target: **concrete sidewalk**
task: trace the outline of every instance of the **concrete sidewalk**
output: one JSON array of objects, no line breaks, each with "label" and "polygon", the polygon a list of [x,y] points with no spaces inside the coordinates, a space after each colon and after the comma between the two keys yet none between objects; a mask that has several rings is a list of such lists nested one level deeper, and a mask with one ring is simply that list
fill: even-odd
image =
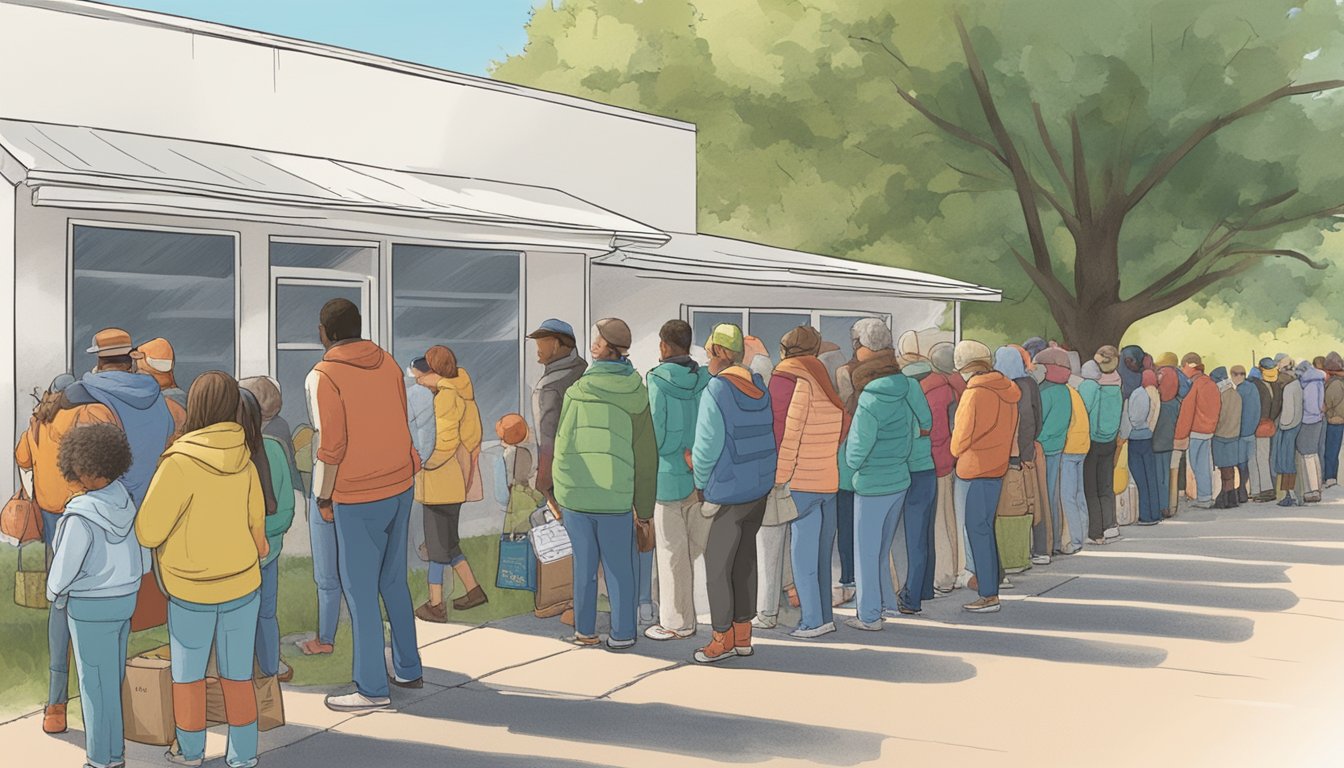
[{"label": "concrete sidewalk", "polygon": [[[1016,575],[1001,614],[971,615],[959,610],[967,592],[926,603],[924,615],[889,622],[879,634],[842,629],[819,641],[797,642],[782,631],[758,632],[757,655],[706,668],[689,660],[706,636],[663,644],[643,640],[629,652],[571,648],[558,640],[559,622],[521,617],[486,626],[418,625],[427,677],[423,691],[394,691],[394,711],[352,717],[326,711],[322,691],[289,689],[285,698],[288,726],[263,735],[262,765],[283,768],[340,766],[447,765],[469,767],[594,766],[707,768],[727,764],[807,765],[1240,766],[1339,765],[1336,732],[1344,712],[1344,530],[1344,502],[1337,491],[1328,503],[1293,510],[1258,504],[1226,512],[1192,511],[1152,528],[1125,527],[1125,540]],[[82,733],[46,738],[36,715],[0,727],[0,743],[17,765],[73,766],[82,764]],[[160,749],[131,744],[129,766],[164,766]],[[222,756],[223,736],[212,731],[208,755]]]}]

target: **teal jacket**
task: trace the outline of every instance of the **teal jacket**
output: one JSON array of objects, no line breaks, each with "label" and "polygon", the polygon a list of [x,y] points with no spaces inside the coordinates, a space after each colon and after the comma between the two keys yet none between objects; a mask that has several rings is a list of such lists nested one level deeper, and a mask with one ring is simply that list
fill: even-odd
[{"label": "teal jacket", "polygon": [[280,555],[285,535],[292,525],[295,513],[295,501],[294,488],[290,473],[282,469],[287,466],[288,459],[281,442],[273,437],[265,436],[263,442],[267,459],[272,467],[271,476],[273,490],[276,501],[276,512],[265,518],[265,531],[270,547],[268,555],[262,561],[262,566],[268,565]]},{"label": "teal jacket", "polygon": [[595,362],[566,392],[559,417],[552,471],[556,499],[563,508],[579,512],[599,514],[624,514],[633,510],[640,519],[651,519],[656,496],[658,452],[646,386],[628,360]]},{"label": "teal jacket", "polygon": [[685,455],[694,445],[697,418],[701,396],[711,378],[708,369],[698,365],[688,357],[684,361],[665,362],[650,371],[647,376],[650,409],[658,452],[658,466],[656,499],[661,502],[680,501],[690,496],[696,488],[692,472]]},{"label": "teal jacket", "polygon": [[931,429],[931,415],[919,387],[903,375],[898,374],[874,380],[867,385],[860,396],[845,447],[845,462],[853,471],[853,483],[856,494],[867,496],[879,496],[897,493],[908,489],[911,483],[911,454],[919,430],[914,400],[923,403],[924,419]]},{"label": "teal jacket", "polygon": [[1039,439],[1045,455],[1052,456],[1063,452],[1072,415],[1072,403],[1068,385],[1054,382],[1046,382],[1041,387],[1043,427]]},{"label": "teal jacket", "polygon": [[1103,385],[1096,380],[1086,379],[1079,385],[1078,390],[1089,416],[1090,428],[1090,436],[1093,443],[1103,443],[1115,440],[1118,436],[1124,403],[1120,386],[1111,384]]}]

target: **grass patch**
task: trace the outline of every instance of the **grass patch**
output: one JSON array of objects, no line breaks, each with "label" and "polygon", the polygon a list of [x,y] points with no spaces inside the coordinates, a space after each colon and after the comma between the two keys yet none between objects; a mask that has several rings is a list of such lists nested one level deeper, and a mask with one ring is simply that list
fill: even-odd
[{"label": "grass patch", "polygon": [[[11,600],[18,549],[4,545],[0,549],[0,587],[10,592],[11,598],[0,600],[0,691],[0,720],[38,709],[46,702],[48,683],[47,612],[18,606]],[[493,585],[498,561],[498,538],[493,535],[463,539],[462,548],[491,601],[470,611],[454,613],[450,608],[449,621],[477,624],[529,612],[534,606],[531,592],[495,589]],[[316,586],[312,577],[312,558],[281,556],[278,613],[281,636],[315,632],[317,625]],[[281,644],[281,656],[295,669],[294,685],[309,686],[341,685],[351,681],[351,642],[348,622],[343,618],[338,628],[334,653],[329,656],[305,657],[295,646]],[[166,627],[131,634],[129,649],[134,655],[169,643]],[[412,567],[407,576],[414,604],[419,605],[428,597],[424,566],[412,551]],[[70,696],[78,696],[77,682],[72,664]],[[453,598],[465,593],[461,585],[456,583]],[[24,556],[36,561],[38,546]]]}]

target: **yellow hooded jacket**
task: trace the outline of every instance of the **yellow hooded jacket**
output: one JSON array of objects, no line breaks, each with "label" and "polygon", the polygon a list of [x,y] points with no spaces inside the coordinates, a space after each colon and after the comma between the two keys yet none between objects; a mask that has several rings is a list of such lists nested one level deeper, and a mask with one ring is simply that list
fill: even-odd
[{"label": "yellow hooded jacket", "polygon": [[425,462],[416,484],[416,498],[420,503],[430,505],[458,504],[465,501],[467,480],[479,457],[483,428],[470,377],[465,369],[459,368],[457,377],[440,379],[434,399],[436,438],[433,452]]},{"label": "yellow hooded jacket", "polygon": [[269,549],[265,535],[265,505],[259,477],[246,444],[242,427],[227,421],[182,436],[165,451],[136,519],[136,533],[142,546],[154,549],[165,589],[173,597],[187,602],[216,605],[246,596],[260,587],[259,560]]}]

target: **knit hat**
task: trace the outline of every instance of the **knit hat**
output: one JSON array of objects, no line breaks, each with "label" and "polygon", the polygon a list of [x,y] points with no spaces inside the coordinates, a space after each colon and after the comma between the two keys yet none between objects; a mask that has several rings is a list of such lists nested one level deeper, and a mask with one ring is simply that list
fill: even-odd
[{"label": "knit hat", "polygon": [[1081,377],[1086,380],[1098,381],[1101,379],[1102,373],[1096,360],[1090,360],[1082,365],[1081,372]]},{"label": "knit hat", "polygon": [[907,331],[900,336],[896,346],[898,354],[898,361],[902,364],[915,361],[921,358],[919,348],[918,337],[915,331]]},{"label": "knit hat", "polygon": [[516,413],[509,413],[499,419],[495,426],[496,434],[504,444],[512,446],[520,444],[528,437],[528,427],[522,416]]},{"label": "knit hat", "polygon": [[247,378],[239,382],[240,387],[252,393],[257,400],[263,421],[269,421],[275,418],[280,412],[282,408],[281,390],[277,382],[269,377],[260,376]]},{"label": "knit hat", "polygon": [[930,361],[935,369],[943,373],[952,373],[956,371],[955,358],[955,346],[950,342],[940,342],[931,348],[929,354]]},{"label": "knit hat", "polygon": [[627,323],[619,318],[605,318],[597,321],[594,328],[598,335],[619,352],[625,354],[630,348],[632,344],[632,333]]},{"label": "knit hat", "polygon": [[1241,365],[1235,365],[1230,368],[1230,375],[1235,376],[1240,376],[1245,377],[1247,374],[1246,368]]},{"label": "knit hat", "polygon": [[1118,366],[1119,358],[1118,350],[1113,345],[1106,345],[1098,349],[1093,359],[1097,364],[1101,373],[1110,373],[1115,371]]},{"label": "knit hat", "polygon": [[781,341],[781,349],[785,358],[807,355],[815,355],[819,354],[822,340],[820,332],[810,326],[798,326],[785,334]]},{"label": "knit hat", "polygon": [[986,370],[991,369],[993,364],[993,357],[988,346],[980,342],[972,340],[962,340],[956,344],[954,351],[954,366],[959,371],[964,371],[971,367],[978,366]]},{"label": "knit hat", "polygon": [[725,323],[715,326],[705,345],[706,351],[712,346],[718,346],[737,353],[743,353],[745,348],[744,336],[738,325]]},{"label": "knit hat", "polygon": [[1178,367],[1179,362],[1177,356],[1174,352],[1163,352],[1155,359],[1155,364],[1157,368],[1168,367]]},{"label": "knit hat", "polygon": [[1034,358],[1042,351],[1050,345],[1041,337],[1035,336],[1023,341],[1022,347]]},{"label": "knit hat", "polygon": [[1070,364],[1067,352],[1060,348],[1056,347],[1045,348],[1037,352],[1034,357],[1034,361],[1037,365],[1056,366],[1062,367],[1068,369]]}]

